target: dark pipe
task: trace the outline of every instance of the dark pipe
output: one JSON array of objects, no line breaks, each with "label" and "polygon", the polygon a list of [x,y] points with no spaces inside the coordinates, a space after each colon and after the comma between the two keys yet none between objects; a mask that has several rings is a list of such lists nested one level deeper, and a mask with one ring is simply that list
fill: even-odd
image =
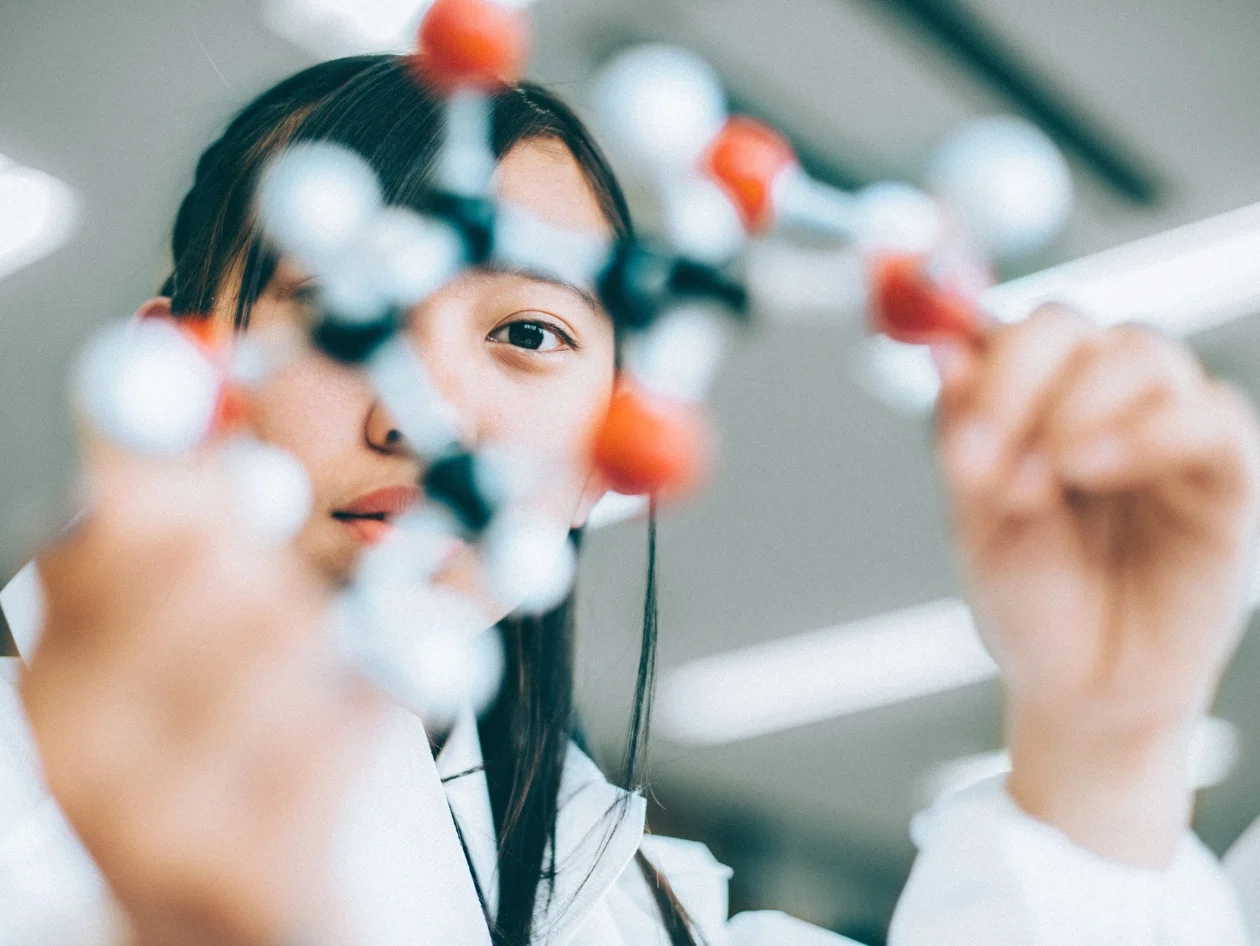
[{"label": "dark pipe", "polygon": [[1163,186],[1153,171],[1095,125],[1061,95],[1051,90],[1049,82],[1018,54],[1009,48],[978,18],[955,0],[866,0],[881,5],[928,34],[930,38],[977,72],[986,82],[1004,94],[1028,118],[1038,125],[1065,150],[1074,154],[1107,184],[1133,204],[1152,206],[1162,197]]}]

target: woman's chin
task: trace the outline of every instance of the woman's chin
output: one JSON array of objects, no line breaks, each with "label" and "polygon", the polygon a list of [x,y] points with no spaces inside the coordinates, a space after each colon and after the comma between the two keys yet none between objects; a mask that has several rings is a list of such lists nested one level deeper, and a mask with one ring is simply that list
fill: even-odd
[{"label": "woman's chin", "polygon": [[[313,569],[325,576],[334,588],[344,588],[353,581],[359,564],[369,546],[345,540],[345,530],[337,523],[335,530],[316,530],[309,527],[296,538],[296,547]],[[483,578],[475,552],[466,546],[452,553],[449,560],[440,565],[431,580],[430,585],[461,595],[484,619],[487,626],[495,624],[511,611],[511,606],[499,602],[489,590]]]},{"label": "woman's chin", "polygon": [[510,613],[510,608],[497,601],[489,591],[474,564],[458,560],[438,570],[432,581],[434,586],[459,594],[472,604],[485,621],[487,626],[495,624]]}]

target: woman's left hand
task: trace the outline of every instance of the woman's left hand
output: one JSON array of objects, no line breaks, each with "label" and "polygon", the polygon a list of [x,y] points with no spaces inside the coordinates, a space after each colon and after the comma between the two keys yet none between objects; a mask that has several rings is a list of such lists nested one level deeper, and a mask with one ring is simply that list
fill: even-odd
[{"label": "woman's left hand", "polygon": [[1186,771],[1189,735],[1207,709],[1243,630],[1257,528],[1260,439],[1253,410],[1239,393],[1206,375],[1187,346],[1133,326],[1103,330],[1063,307],[1045,306],[1023,323],[999,327],[976,349],[950,344],[935,350],[941,372],[940,447],[964,577],[981,634],[1001,669],[1007,701],[1007,736],[1014,766],[1007,788],[1021,806],[1100,854],[1135,864],[1167,864],[1189,817],[1191,795]]}]

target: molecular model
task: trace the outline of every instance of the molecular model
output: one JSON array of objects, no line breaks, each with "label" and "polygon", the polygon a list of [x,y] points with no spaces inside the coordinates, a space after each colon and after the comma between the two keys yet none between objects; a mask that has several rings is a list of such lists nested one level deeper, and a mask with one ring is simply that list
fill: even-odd
[{"label": "molecular model", "polygon": [[[410,447],[422,457],[424,504],[395,520],[389,538],[365,552],[354,581],[338,602],[340,638],[349,659],[426,720],[446,725],[467,701],[482,709],[495,697],[503,668],[502,643],[467,601],[430,584],[453,540],[477,545],[487,581],[499,601],[527,614],[547,611],[569,594],[577,564],[565,524],[550,522],[525,507],[531,483],[547,473],[538,460],[489,443],[474,450],[459,442],[455,412],[432,385],[420,351],[405,338],[407,312],[464,270],[491,262],[556,278],[595,292],[618,328],[625,356],[592,459],[618,493],[675,497],[698,487],[711,460],[704,402],[732,327],[748,318],[749,296],[738,275],[740,254],[750,239],[775,231],[805,230],[855,246],[865,262],[872,326],[899,342],[919,345],[945,336],[979,340],[985,329],[971,296],[950,281],[951,227],[943,201],[908,185],[884,182],[852,195],[809,178],[784,137],[759,121],[726,114],[724,89],[707,63],[683,49],[653,45],[634,48],[613,59],[596,79],[594,105],[606,141],[661,195],[662,242],[608,241],[557,227],[492,197],[491,96],[522,77],[528,58],[531,25],[524,4],[507,0],[434,0],[420,25],[412,72],[445,102],[446,121],[434,192],[423,213],[385,204],[375,174],[364,158],[341,146],[310,141],[291,146],[267,168],[257,196],[258,215],[270,240],[319,278],[322,309],[307,338],[280,343],[243,336],[223,342],[156,319],[110,328],[90,344],[75,375],[79,402],[104,433],[128,449],[157,454],[183,454],[215,435],[242,500],[274,541],[286,541],[300,529],[310,508],[309,483],[292,456],[238,433],[252,392],[305,345],[366,373]],[[1066,211],[1059,164],[1037,152],[1025,165],[1060,188],[1041,208],[1011,208],[986,188],[985,166],[961,139],[934,169],[937,193],[962,199],[973,259],[1027,253],[1051,238]],[[988,128],[982,156],[1013,137]]]}]

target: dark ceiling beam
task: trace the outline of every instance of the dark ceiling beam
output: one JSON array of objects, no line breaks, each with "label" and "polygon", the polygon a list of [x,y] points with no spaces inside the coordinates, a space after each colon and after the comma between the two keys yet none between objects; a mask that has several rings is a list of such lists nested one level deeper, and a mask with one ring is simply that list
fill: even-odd
[{"label": "dark ceiling beam", "polygon": [[1144,206],[1154,205],[1163,195],[1164,186],[1150,165],[1099,126],[1057,89],[1027,60],[1005,43],[995,32],[957,0],[865,0],[886,9],[916,28],[979,75],[986,83],[1004,95],[1023,115],[1038,125],[1066,151],[1074,155],[1102,181],[1131,203]]}]

